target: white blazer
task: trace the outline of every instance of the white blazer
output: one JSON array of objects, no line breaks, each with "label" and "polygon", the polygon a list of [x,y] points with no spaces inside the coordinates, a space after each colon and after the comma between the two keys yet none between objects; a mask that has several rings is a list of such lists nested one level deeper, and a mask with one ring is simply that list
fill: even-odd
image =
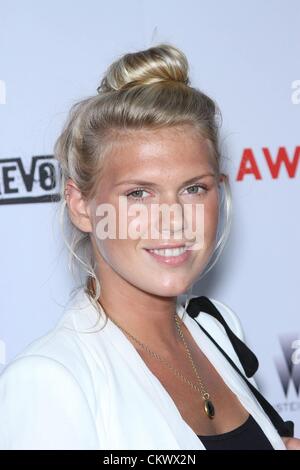
[{"label": "white blazer", "polygon": [[[69,302],[55,328],[45,335],[34,341],[7,366],[0,376],[0,449],[85,449],[122,450],[126,449],[171,450],[206,450],[199,438],[181,416],[172,398],[146,364],[123,332],[109,318],[103,330],[97,331],[103,324],[103,319],[95,326],[99,314],[89,300],[82,287]],[[275,449],[286,450],[283,442],[267,415],[242,379],[212,342],[187,313],[178,301],[177,311],[197,344],[214,366],[228,386],[261,427]],[[221,324],[203,311],[195,318],[214,338],[242,370],[241,364]],[[243,340],[243,334],[238,317],[223,303],[210,298],[233,331]],[[253,377],[250,381],[255,384]]]}]

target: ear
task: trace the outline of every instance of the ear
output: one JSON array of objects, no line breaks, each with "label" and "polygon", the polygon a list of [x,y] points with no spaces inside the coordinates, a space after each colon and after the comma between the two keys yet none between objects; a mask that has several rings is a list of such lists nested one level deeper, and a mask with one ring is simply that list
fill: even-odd
[{"label": "ear", "polygon": [[228,175],[223,173],[220,173],[218,181],[218,185],[222,184],[220,183],[225,183],[225,180],[228,181]]},{"label": "ear", "polygon": [[224,174],[225,173],[220,173],[219,180],[222,182],[227,179],[228,179],[228,175]]},{"label": "ear", "polygon": [[65,199],[68,207],[69,213],[70,218],[73,224],[83,232],[92,232],[92,226],[90,218],[89,210],[87,201],[83,197],[81,192],[73,181],[72,179],[68,179],[65,185]]}]

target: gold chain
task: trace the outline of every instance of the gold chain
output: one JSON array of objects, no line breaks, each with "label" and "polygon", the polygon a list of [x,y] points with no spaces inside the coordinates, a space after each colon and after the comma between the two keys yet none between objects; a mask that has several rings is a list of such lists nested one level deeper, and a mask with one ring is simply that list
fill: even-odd
[{"label": "gold chain", "polygon": [[[195,390],[201,393],[202,397],[204,401],[204,408],[205,412],[209,418],[213,418],[215,414],[214,406],[211,401],[209,393],[206,391],[204,386],[199,375],[192,357],[192,355],[186,341],[182,330],[180,326],[180,322],[183,323],[183,322],[178,316],[175,311],[174,315],[175,323],[179,334],[184,345],[189,359],[192,365],[193,370],[196,376],[200,386],[200,388],[195,384],[188,379],[177,369],[173,366],[165,359],[145,345],[122,327],[114,320],[110,317],[109,317],[112,322],[121,330],[144,349],[147,352],[153,357],[157,359],[168,367],[175,375],[181,379]],[[99,301],[100,306],[102,307]]]},{"label": "gold chain", "polygon": [[[119,325],[116,321],[109,317],[121,330],[138,344],[146,351],[152,356],[159,360],[161,362],[168,366],[172,371],[186,383],[190,385],[193,389],[198,391],[202,394],[203,398],[208,399],[209,395],[205,390],[201,380],[197,372],[192,358],[187,346],[185,342],[184,343],[193,366],[193,370],[194,370],[200,384],[200,388],[184,376],[183,376],[181,372],[173,366],[165,359],[160,356],[160,355],[153,351],[148,347]],[[180,327],[175,317],[177,327],[180,332],[180,335],[183,341],[184,341],[183,335]],[[176,315],[173,316],[176,317]]]},{"label": "gold chain", "polygon": [[183,322],[180,318],[180,321],[178,317],[176,314],[174,315],[179,335],[180,335],[185,347],[188,356],[192,365],[195,374],[197,378],[200,385],[201,391],[197,386],[198,391],[200,391],[204,399],[209,399],[209,393],[205,391],[205,389],[197,370],[197,369],[194,362],[189,348],[184,337],[183,332],[180,326],[180,322],[183,323]]}]

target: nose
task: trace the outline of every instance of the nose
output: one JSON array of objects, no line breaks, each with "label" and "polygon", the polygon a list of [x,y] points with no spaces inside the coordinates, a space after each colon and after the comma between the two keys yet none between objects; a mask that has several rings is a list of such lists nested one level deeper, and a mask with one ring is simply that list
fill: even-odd
[{"label": "nose", "polygon": [[166,194],[160,198],[159,205],[158,230],[160,233],[165,234],[165,238],[168,238],[179,232],[178,236],[180,239],[180,234],[183,234],[184,228],[184,208],[182,203],[176,194],[172,193]]}]

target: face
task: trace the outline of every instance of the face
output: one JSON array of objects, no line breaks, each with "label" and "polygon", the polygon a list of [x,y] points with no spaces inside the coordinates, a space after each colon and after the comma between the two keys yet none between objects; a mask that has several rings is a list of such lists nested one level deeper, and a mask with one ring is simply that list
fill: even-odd
[{"label": "face", "polygon": [[[212,156],[207,142],[200,138],[193,129],[183,125],[180,129],[171,128],[152,131],[135,131],[128,135],[118,136],[117,142],[106,156],[95,198],[91,201],[89,205],[92,228],[91,238],[95,256],[97,260],[100,283],[104,276],[120,277],[124,281],[145,292],[160,296],[177,296],[185,292],[197,279],[208,262],[215,245],[218,220],[219,200],[218,180]],[[157,209],[162,203],[167,208],[176,208],[166,217]],[[177,250],[161,251],[161,247],[171,246],[178,247]],[[102,236],[104,227],[110,238]],[[110,207],[110,213],[103,209]]]}]

